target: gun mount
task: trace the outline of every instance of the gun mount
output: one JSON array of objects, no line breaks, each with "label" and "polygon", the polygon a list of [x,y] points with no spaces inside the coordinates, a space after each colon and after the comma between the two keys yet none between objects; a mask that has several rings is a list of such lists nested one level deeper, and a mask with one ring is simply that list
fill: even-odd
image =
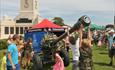
[{"label": "gun mount", "polygon": [[[68,66],[70,62],[69,61],[69,56],[67,50],[66,52],[64,45],[65,47],[65,42],[63,40],[66,36],[67,38],[68,32],[63,33],[61,36],[57,37],[55,34],[47,32],[47,33],[44,37],[41,44],[42,55],[40,54],[35,54],[33,58],[34,58],[34,62],[32,62],[36,65],[33,65],[34,70],[39,70],[37,69],[42,70],[43,69],[43,65],[41,64],[49,63],[47,64],[52,64],[49,62],[54,62],[54,58],[55,60],[54,56],[55,52],[58,52],[59,54],[62,58],[64,62],[64,66]],[[89,17],[85,15],[86,16],[83,16],[80,18],[79,19],[69,31],[70,34],[79,29],[81,24],[83,24],[84,27],[86,27],[90,25],[91,21]],[[37,64],[36,62],[37,60]]]}]

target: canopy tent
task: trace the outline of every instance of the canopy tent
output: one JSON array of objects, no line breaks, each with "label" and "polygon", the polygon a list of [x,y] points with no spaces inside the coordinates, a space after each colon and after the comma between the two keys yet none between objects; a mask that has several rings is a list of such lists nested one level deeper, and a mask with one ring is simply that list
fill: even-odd
[{"label": "canopy tent", "polygon": [[[32,43],[33,47],[34,52],[41,52],[41,43],[45,35],[49,32],[56,34],[58,36],[64,33],[65,29],[64,31],[65,28],[55,24],[47,19],[44,19],[44,20],[39,23],[38,23],[34,25],[33,25],[31,29],[26,30],[25,35],[25,41],[27,41],[30,37],[32,39],[33,45]],[[49,29],[48,30],[48,31],[45,30]],[[50,31],[50,29],[51,29],[51,30]],[[61,29],[61,30],[60,31],[60,29]]]},{"label": "canopy tent", "polygon": [[[90,27],[92,30],[104,30],[105,28],[105,26],[100,26],[95,24],[91,24]],[[85,29],[87,30],[87,26]]]},{"label": "canopy tent", "polygon": [[55,24],[47,19],[45,19],[39,23],[36,24],[32,26],[32,29],[41,28],[64,28],[60,26]]}]

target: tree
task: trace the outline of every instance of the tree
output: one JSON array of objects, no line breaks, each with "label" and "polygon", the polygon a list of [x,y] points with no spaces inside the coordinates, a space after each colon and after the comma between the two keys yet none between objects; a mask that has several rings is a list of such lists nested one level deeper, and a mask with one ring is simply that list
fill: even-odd
[{"label": "tree", "polygon": [[58,24],[56,25],[64,26],[65,24],[64,25],[64,20],[60,17],[54,17],[53,19],[53,23]]},{"label": "tree", "polygon": [[113,24],[110,24],[106,25],[106,28],[114,28],[114,25]]}]

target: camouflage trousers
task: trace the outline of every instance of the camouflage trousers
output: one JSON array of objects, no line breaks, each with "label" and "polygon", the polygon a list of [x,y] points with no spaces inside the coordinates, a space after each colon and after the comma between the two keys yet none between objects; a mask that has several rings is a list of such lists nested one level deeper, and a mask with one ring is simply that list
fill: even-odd
[{"label": "camouflage trousers", "polygon": [[80,61],[79,66],[80,70],[93,70],[93,63],[92,59],[86,58],[88,59],[82,60]]}]

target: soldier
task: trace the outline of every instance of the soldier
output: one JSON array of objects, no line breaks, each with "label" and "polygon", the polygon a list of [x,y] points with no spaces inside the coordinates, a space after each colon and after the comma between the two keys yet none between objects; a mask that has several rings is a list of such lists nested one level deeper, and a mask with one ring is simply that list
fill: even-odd
[{"label": "soldier", "polygon": [[79,67],[80,65],[80,70],[93,70],[92,66],[93,67],[92,55],[92,51],[91,47],[92,45],[91,44],[91,40],[90,29],[88,29],[88,38],[81,39],[81,43],[80,52],[80,56],[79,61],[80,59]]}]

